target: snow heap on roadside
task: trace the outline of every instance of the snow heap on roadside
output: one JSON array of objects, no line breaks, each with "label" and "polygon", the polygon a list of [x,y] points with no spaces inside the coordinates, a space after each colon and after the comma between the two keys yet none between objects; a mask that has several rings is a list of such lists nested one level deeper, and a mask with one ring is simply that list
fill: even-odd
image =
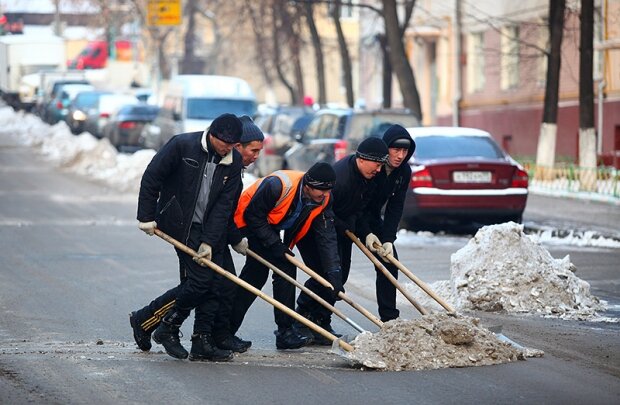
[{"label": "snow heap on roadside", "polygon": [[525,359],[526,353],[499,339],[491,332],[480,326],[478,319],[460,315],[454,317],[444,313],[427,315],[415,320],[395,320],[386,322],[378,333],[363,332],[351,343],[355,350],[346,355],[352,362],[370,368],[391,371],[434,369],[453,367],[481,366],[506,363]]},{"label": "snow heap on roadside", "polygon": [[[561,259],[554,259],[548,251],[523,233],[523,226],[512,222],[482,227],[466,245],[451,256],[451,280],[433,283],[431,287],[443,298],[451,301],[456,308],[462,310],[503,311],[510,313],[535,314],[543,316],[577,320],[610,320],[598,316],[596,312],[605,310],[605,305],[590,293],[590,285],[575,275],[576,267],[571,263],[568,255]],[[422,304],[434,308],[439,308],[427,299],[422,299]]]}]

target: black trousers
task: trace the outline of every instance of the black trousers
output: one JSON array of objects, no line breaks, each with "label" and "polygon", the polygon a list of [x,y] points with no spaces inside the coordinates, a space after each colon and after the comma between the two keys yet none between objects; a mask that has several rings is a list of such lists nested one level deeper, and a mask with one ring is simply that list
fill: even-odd
[{"label": "black trousers", "polygon": [[[297,246],[304,261],[309,267],[320,275],[325,278],[327,269],[324,268],[317,253],[318,247],[311,233],[310,233],[297,244]],[[297,300],[298,307],[296,312],[310,314],[316,319],[327,321],[331,318],[331,311],[317,302],[307,294],[301,292]],[[347,236],[338,234],[337,239],[343,285],[345,285],[349,275],[351,262],[352,242]],[[325,287],[312,278],[306,281],[305,286],[334,306],[335,302],[330,288]]]},{"label": "black trousers", "polygon": [[[240,327],[247,312],[257,296],[249,291],[239,286],[236,286],[230,322],[230,331],[234,336]],[[260,290],[266,284],[269,274],[269,268],[251,257],[247,256],[245,264],[240,274],[240,278]],[[248,243],[250,249],[268,261],[293,278],[296,278],[296,267],[283,257],[275,257],[269,249],[263,246],[259,240],[252,236],[248,236]],[[295,286],[276,274],[273,274],[272,279],[273,291],[274,299],[294,310],[295,304]],[[294,320],[289,316],[274,307],[274,314],[275,322],[280,330],[289,328]]]},{"label": "black trousers", "polygon": [[[399,317],[399,311],[396,307],[396,288],[383,273],[375,265],[376,277],[376,295],[378,306],[378,310],[381,321],[384,322],[395,319]],[[374,255],[384,266],[392,276],[398,279],[398,268],[390,262],[391,263],[387,263],[377,254]],[[394,249],[393,256],[398,260],[398,256],[395,246]]]},{"label": "black trousers", "polygon": [[[144,331],[151,332],[157,327],[167,312],[174,308],[185,318],[189,315],[191,310],[206,303],[212,302],[215,294],[215,271],[209,268],[201,266],[195,262],[191,256],[175,248],[179,262],[180,284],[157,297],[149,304],[136,312],[136,318]],[[190,231],[190,235],[187,245],[194,250],[198,249],[200,242],[199,238],[201,231],[199,226],[193,225]],[[195,333],[210,333],[212,323],[206,318],[202,318],[194,328]],[[224,252],[229,251],[225,249],[221,251],[215,251],[211,260],[220,266],[224,264]]]}]

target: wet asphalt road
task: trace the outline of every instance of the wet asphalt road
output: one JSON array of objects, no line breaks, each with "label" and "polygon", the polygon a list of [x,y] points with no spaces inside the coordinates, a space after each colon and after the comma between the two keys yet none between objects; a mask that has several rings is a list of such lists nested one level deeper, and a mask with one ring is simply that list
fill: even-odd
[{"label": "wet asphalt road", "polygon": [[[126,314],[176,283],[176,259],[170,247],[161,240],[144,236],[135,225],[136,194],[121,193],[53,168],[27,148],[20,147],[0,133],[0,308],[0,403],[250,403],[455,403],[618,403],[620,399],[620,337],[618,324],[599,324],[481,314],[484,323],[503,326],[505,335],[522,344],[546,350],[546,357],[498,366],[413,372],[373,372],[350,368],[342,358],[318,347],[281,353],[274,349],[272,309],[260,300],[253,306],[240,333],[254,342],[252,350],[228,363],[195,363],[173,360],[157,347],[150,353],[141,353],[133,344]],[[594,227],[606,232],[618,228],[618,207],[533,196],[530,200],[524,220],[545,225]],[[593,294],[604,296],[613,303],[620,303],[618,264],[620,257],[618,249],[568,247],[549,248],[555,258],[570,254],[582,277],[591,283]],[[440,238],[428,245],[401,249],[402,261],[427,282],[449,278],[449,256],[462,246],[462,238],[452,242]],[[358,302],[374,312],[372,269],[359,254],[354,257],[351,283],[346,289]],[[369,331],[374,329],[371,323],[345,306],[340,308]],[[342,332],[353,333],[351,327],[336,319],[333,326]],[[185,323],[183,343],[188,346],[191,322]],[[402,308],[402,317],[417,317],[413,308]],[[235,255],[238,270],[243,260]]]}]

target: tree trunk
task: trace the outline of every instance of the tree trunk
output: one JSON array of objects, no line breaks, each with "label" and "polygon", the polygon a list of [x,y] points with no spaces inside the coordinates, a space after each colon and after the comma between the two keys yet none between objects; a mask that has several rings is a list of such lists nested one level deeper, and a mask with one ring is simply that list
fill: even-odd
[{"label": "tree trunk", "polygon": [[315,57],[318,84],[318,102],[322,107],[327,103],[324,62],[321,40],[314,19],[314,8],[312,2],[306,2],[305,7],[306,19],[311,36]]},{"label": "tree trunk", "polygon": [[389,56],[389,51],[385,35],[379,34],[377,37],[379,41],[382,51],[383,58],[382,85],[382,107],[386,109],[391,108],[392,104],[392,78],[393,72]]},{"label": "tree trunk", "polygon": [[596,191],[596,133],[594,127],[594,93],[593,70],[593,52],[594,0],[581,0],[580,31],[580,57],[579,80],[579,117],[580,121],[579,138],[579,155],[580,177],[580,186],[582,190],[591,191]]},{"label": "tree trunk", "polygon": [[553,169],[555,162],[555,154],[557,134],[557,122],[559,91],[559,84],[561,65],[561,47],[563,36],[565,6],[567,1],[563,0],[550,0],[549,5],[549,17],[550,49],[547,55],[547,66],[545,96],[543,110],[543,117],[540,131],[538,144],[535,176],[537,179],[546,180],[551,178]]},{"label": "tree trunk", "polygon": [[350,56],[340,21],[341,0],[336,0],[333,5],[334,9],[333,8],[332,16],[336,29],[340,53],[342,65],[342,71],[344,78],[346,93],[347,103],[349,107],[354,107],[354,99],[352,75],[352,69]]},{"label": "tree trunk", "polygon": [[279,16],[276,11],[281,5],[274,4],[273,11],[272,22],[273,32],[272,39],[273,51],[274,65],[276,69],[277,75],[279,79],[289,92],[290,96],[291,104],[295,104],[296,97],[296,93],[294,87],[290,83],[286,77],[282,68],[281,56],[280,41],[281,30],[280,27]]},{"label": "tree trunk", "polygon": [[281,8],[285,36],[288,40],[287,42],[290,55],[290,61],[293,67],[293,75],[295,82],[295,98],[292,103],[295,105],[302,105],[305,91],[303,72],[301,63],[300,48],[300,40],[298,32],[295,28],[295,24],[299,22],[299,14],[297,8],[290,10],[286,3]]},{"label": "tree trunk", "polygon": [[419,95],[417,89],[414,74],[408,60],[402,38],[402,34],[406,25],[403,26],[402,33],[398,22],[398,18],[395,0],[383,0],[383,14],[391,64],[398,79],[399,85],[403,98],[403,103],[405,107],[411,110],[412,114],[422,121],[422,113]]},{"label": "tree trunk", "polygon": [[186,3],[186,18],[187,24],[184,39],[184,54],[181,65],[181,73],[184,74],[201,73],[199,68],[200,63],[196,59],[194,52],[195,47],[196,13],[196,4],[193,0]]}]

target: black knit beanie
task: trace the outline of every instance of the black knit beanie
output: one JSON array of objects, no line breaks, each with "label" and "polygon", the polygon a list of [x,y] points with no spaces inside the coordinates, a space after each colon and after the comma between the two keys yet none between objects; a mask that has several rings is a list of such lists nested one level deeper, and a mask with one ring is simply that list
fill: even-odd
[{"label": "black knit beanie", "polygon": [[328,190],[333,188],[336,180],[336,175],[334,170],[331,165],[325,162],[318,162],[313,165],[305,174],[303,180],[304,184],[316,189],[323,190]]},{"label": "black knit beanie", "polygon": [[263,141],[264,137],[263,133],[260,128],[256,125],[250,117],[246,115],[239,118],[242,123],[242,134],[240,140],[242,144],[248,143],[254,141]]},{"label": "black knit beanie", "polygon": [[238,117],[237,118],[234,114],[226,113],[217,117],[210,125],[208,132],[215,137],[224,142],[233,144],[239,142],[242,132],[242,124]]},{"label": "black knit beanie", "polygon": [[388,154],[388,150],[387,146],[383,140],[379,138],[375,137],[370,137],[361,142],[357,149],[356,153],[356,157],[367,160],[384,163],[387,161]]}]

